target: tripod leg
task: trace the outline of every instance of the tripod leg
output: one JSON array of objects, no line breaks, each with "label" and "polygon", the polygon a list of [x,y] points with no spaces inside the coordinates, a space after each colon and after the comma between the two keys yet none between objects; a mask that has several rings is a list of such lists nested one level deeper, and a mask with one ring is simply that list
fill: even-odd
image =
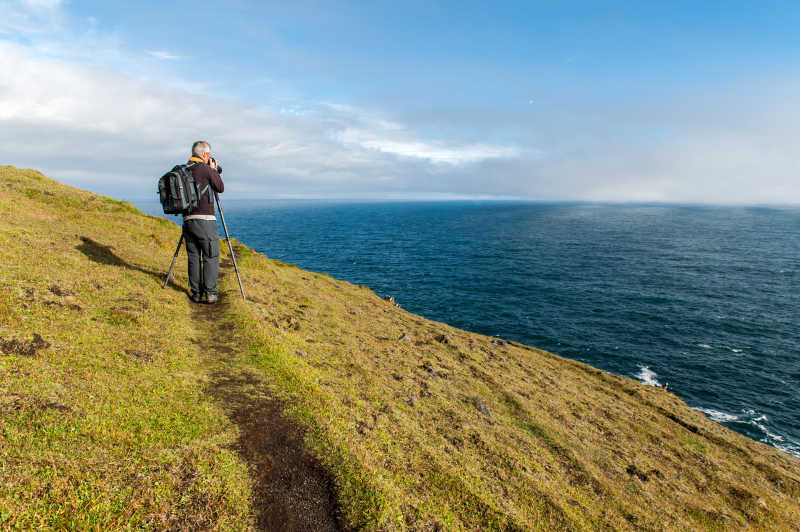
[{"label": "tripod leg", "polygon": [[181,247],[183,243],[183,233],[182,233],[177,246],[168,272],[162,288],[166,288],[168,284],[172,277],[173,269]]},{"label": "tripod leg", "polygon": [[217,192],[215,192],[215,197],[223,227],[231,256],[234,266],[242,298],[246,301],[245,295],[235,256],[230,239],[220,202]]}]

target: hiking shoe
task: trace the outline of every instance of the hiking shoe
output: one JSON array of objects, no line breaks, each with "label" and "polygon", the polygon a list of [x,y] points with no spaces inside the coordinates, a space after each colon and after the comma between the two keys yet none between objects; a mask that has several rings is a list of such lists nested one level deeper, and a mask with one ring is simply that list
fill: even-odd
[{"label": "hiking shoe", "polygon": [[207,294],[207,301],[205,301],[209,304],[214,304],[218,302],[219,298],[218,294],[214,294],[211,293]]},{"label": "hiking shoe", "polygon": [[190,296],[191,301],[195,303],[200,303],[202,300],[202,294],[196,292],[192,292]]}]

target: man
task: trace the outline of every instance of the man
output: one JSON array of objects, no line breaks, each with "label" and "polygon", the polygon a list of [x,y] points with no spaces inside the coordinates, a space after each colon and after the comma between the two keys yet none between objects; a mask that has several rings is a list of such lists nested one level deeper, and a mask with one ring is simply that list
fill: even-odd
[{"label": "man", "polygon": [[191,169],[201,195],[196,209],[183,217],[183,230],[188,256],[188,270],[191,300],[196,303],[202,302],[204,295],[208,304],[215,304],[219,298],[217,287],[220,248],[214,206],[214,192],[223,193],[224,185],[220,176],[221,168],[218,162],[211,158],[210,145],[204,141],[196,141],[192,147],[192,155],[188,161],[195,164]]}]

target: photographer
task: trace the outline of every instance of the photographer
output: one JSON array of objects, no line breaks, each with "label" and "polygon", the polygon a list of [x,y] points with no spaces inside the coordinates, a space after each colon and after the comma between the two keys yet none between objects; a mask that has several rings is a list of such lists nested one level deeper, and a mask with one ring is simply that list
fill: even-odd
[{"label": "photographer", "polygon": [[219,300],[217,285],[220,249],[214,206],[214,192],[220,193],[224,192],[224,185],[220,175],[222,171],[221,165],[211,157],[210,145],[204,141],[197,141],[192,146],[192,155],[188,161],[195,164],[191,169],[198,188],[202,192],[197,208],[183,218],[183,233],[188,254],[188,274],[192,302],[201,303],[204,297],[207,303],[214,304]]}]

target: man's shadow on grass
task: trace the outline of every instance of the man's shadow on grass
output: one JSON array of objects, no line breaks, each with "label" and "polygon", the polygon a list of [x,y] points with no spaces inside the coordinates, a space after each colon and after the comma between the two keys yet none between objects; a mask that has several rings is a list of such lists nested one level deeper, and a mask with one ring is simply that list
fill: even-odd
[{"label": "man's shadow on grass", "polygon": [[[162,284],[166,276],[167,271],[159,272],[146,269],[134,264],[128,263],[113,252],[113,246],[105,245],[85,236],[80,236],[81,244],[77,245],[76,249],[85,255],[92,261],[102,264],[116,266],[131,270],[142,272],[155,278]],[[175,284],[173,276],[168,286],[174,290],[181,292],[186,292],[182,288]]]}]

